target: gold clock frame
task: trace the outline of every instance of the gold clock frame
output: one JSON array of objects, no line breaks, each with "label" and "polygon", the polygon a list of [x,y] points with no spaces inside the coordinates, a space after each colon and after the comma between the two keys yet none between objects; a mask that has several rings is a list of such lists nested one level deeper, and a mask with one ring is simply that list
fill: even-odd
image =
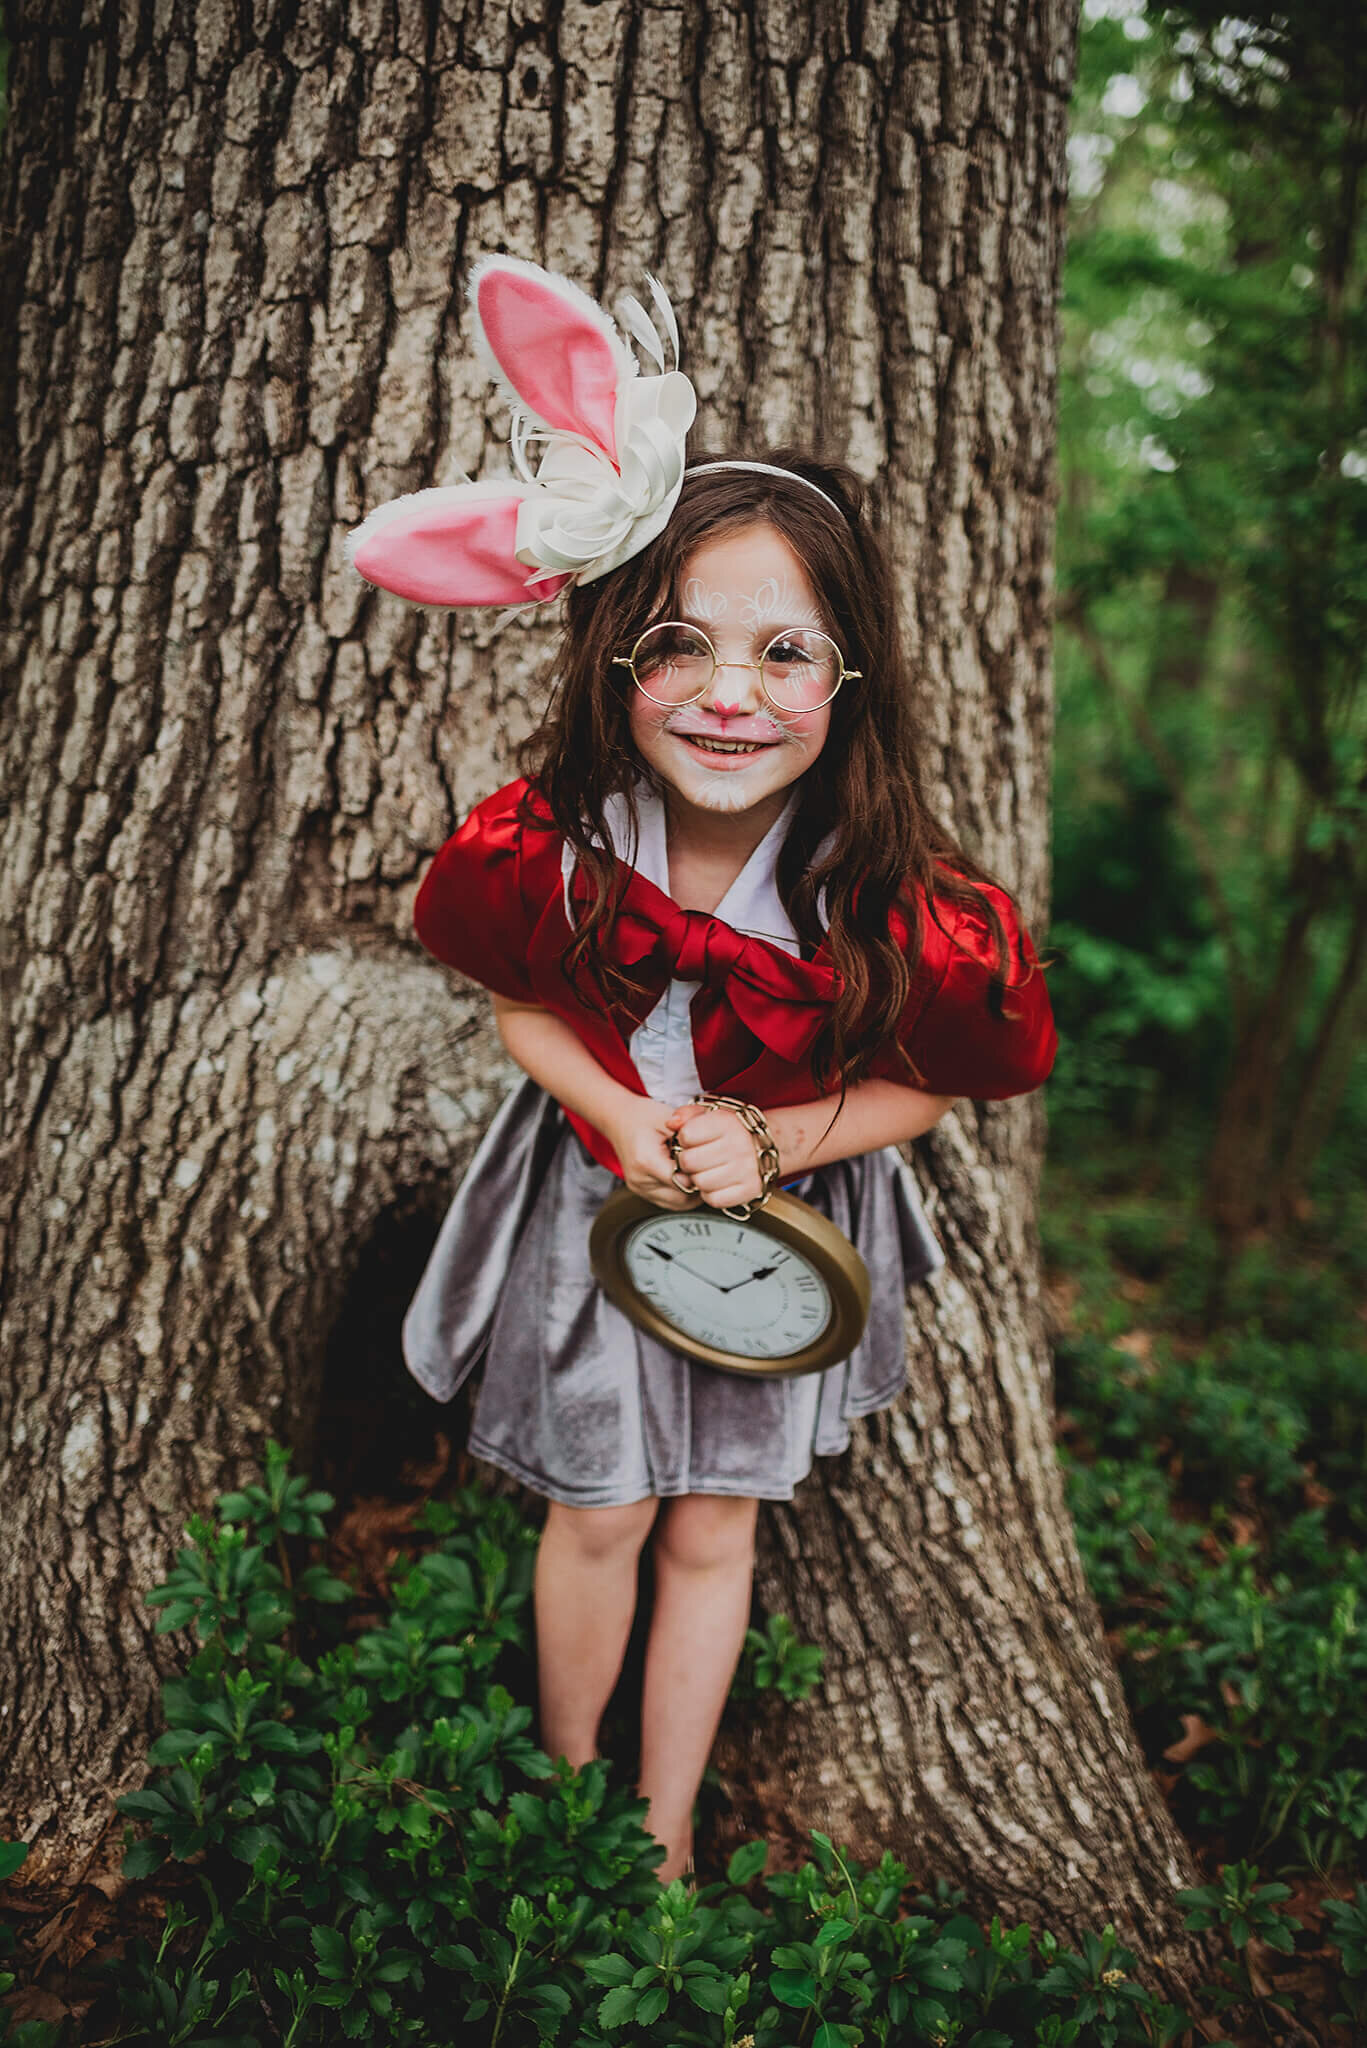
[{"label": "gold clock frame", "polygon": [[854,1245],[830,1220],[798,1197],[779,1190],[745,1220],[748,1225],[800,1254],[818,1270],[831,1296],[831,1315],[825,1330],[811,1344],[780,1359],[757,1358],[715,1347],[686,1335],[662,1316],[634,1286],[625,1268],[624,1253],[628,1235],[640,1222],[656,1217],[690,1215],[727,1221],[723,1212],[705,1207],[683,1211],[661,1207],[621,1187],[609,1196],[591,1227],[589,1249],[591,1269],[611,1300],[642,1329],[662,1343],[705,1364],[746,1377],[791,1377],[822,1370],[846,1358],[856,1346],[866,1324],[871,1288],[867,1266]]}]

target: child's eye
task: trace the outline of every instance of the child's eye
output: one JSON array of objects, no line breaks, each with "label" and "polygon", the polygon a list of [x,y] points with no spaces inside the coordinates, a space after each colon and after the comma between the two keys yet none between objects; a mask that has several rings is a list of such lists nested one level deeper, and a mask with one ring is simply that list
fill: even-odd
[{"label": "child's eye", "polygon": [[807,642],[803,635],[783,636],[771,643],[765,655],[766,665],[789,666],[805,664],[817,658],[816,652]]},{"label": "child's eye", "polygon": [[708,655],[710,651],[707,641],[687,627],[665,624],[651,630],[644,640],[646,650],[657,660],[700,657]]}]

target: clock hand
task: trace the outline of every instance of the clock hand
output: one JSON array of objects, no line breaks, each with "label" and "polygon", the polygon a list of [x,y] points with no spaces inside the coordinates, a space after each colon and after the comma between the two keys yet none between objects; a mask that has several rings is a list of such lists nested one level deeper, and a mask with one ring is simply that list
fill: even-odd
[{"label": "clock hand", "polygon": [[725,1287],[722,1291],[728,1293],[746,1285],[753,1281],[769,1277],[778,1269],[773,1264],[755,1270],[743,1280]]},{"label": "clock hand", "polygon": [[707,1275],[690,1266],[677,1255],[667,1252],[647,1239],[647,1248],[666,1261],[679,1264],[682,1270],[723,1292],[729,1291]]}]

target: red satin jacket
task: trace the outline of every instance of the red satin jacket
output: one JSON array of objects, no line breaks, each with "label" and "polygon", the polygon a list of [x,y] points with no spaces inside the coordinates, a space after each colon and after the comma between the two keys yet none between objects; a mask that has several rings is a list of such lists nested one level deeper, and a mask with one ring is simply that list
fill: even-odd
[{"label": "red satin jacket", "polygon": [[[613,955],[646,992],[605,1012],[587,974],[571,983],[560,964],[570,939],[561,862],[563,839],[539,798],[534,807],[548,829],[520,825],[516,811],[528,784],[520,778],[483,801],[436,855],[417,893],[413,915],[419,941],[434,957],[511,1000],[539,1003],[566,1021],[607,1072],[635,1093],[647,1093],[628,1053],[629,1040],[674,975],[703,983],[691,1006],[695,1060],[705,1091],[737,1096],[765,1109],[816,1100],[827,1092],[813,1079],[808,1054],[840,985],[825,944],[806,962],[763,940],[740,934],[713,915],[684,910],[634,869],[612,933]],[[981,914],[939,899],[938,922],[922,913],[923,944],[896,1034],[932,1093],[996,1100],[1031,1091],[1049,1077],[1058,1043],[1043,971],[1009,895],[985,887],[1003,922],[1011,958],[1027,962],[1025,979],[1012,984],[1002,1019],[992,1016],[985,999],[994,950]],[[620,1165],[603,1135],[569,1110],[565,1113],[595,1158],[620,1177]],[[907,1084],[906,1070],[891,1047],[876,1057],[872,1074]],[[576,902],[588,896],[588,881],[577,869],[570,889]],[[910,935],[906,921],[894,913],[891,928],[904,945]]]}]

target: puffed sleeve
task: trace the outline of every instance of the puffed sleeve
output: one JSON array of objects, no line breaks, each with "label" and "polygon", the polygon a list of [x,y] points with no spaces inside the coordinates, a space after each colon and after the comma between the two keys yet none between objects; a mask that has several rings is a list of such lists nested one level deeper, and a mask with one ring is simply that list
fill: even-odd
[{"label": "puffed sleeve", "polygon": [[[1002,1099],[1032,1091],[1048,1079],[1059,1043],[1044,974],[1029,935],[1009,894],[991,885],[979,885],[1002,919],[1007,945],[1007,988],[1001,997],[1002,1017],[992,1014],[987,994],[996,954],[988,922],[979,908],[937,898],[937,923],[923,917],[922,995],[914,1005],[902,1043],[923,1075],[927,1092],[980,1099]],[[931,978],[930,995],[924,995],[924,978]]]},{"label": "puffed sleeve", "polygon": [[527,971],[528,946],[533,923],[521,889],[521,850],[523,830],[517,818],[518,803],[527,785],[521,779],[483,801],[435,856],[419,888],[414,905],[414,926],[420,942],[432,956],[513,1001],[536,1001]]}]

